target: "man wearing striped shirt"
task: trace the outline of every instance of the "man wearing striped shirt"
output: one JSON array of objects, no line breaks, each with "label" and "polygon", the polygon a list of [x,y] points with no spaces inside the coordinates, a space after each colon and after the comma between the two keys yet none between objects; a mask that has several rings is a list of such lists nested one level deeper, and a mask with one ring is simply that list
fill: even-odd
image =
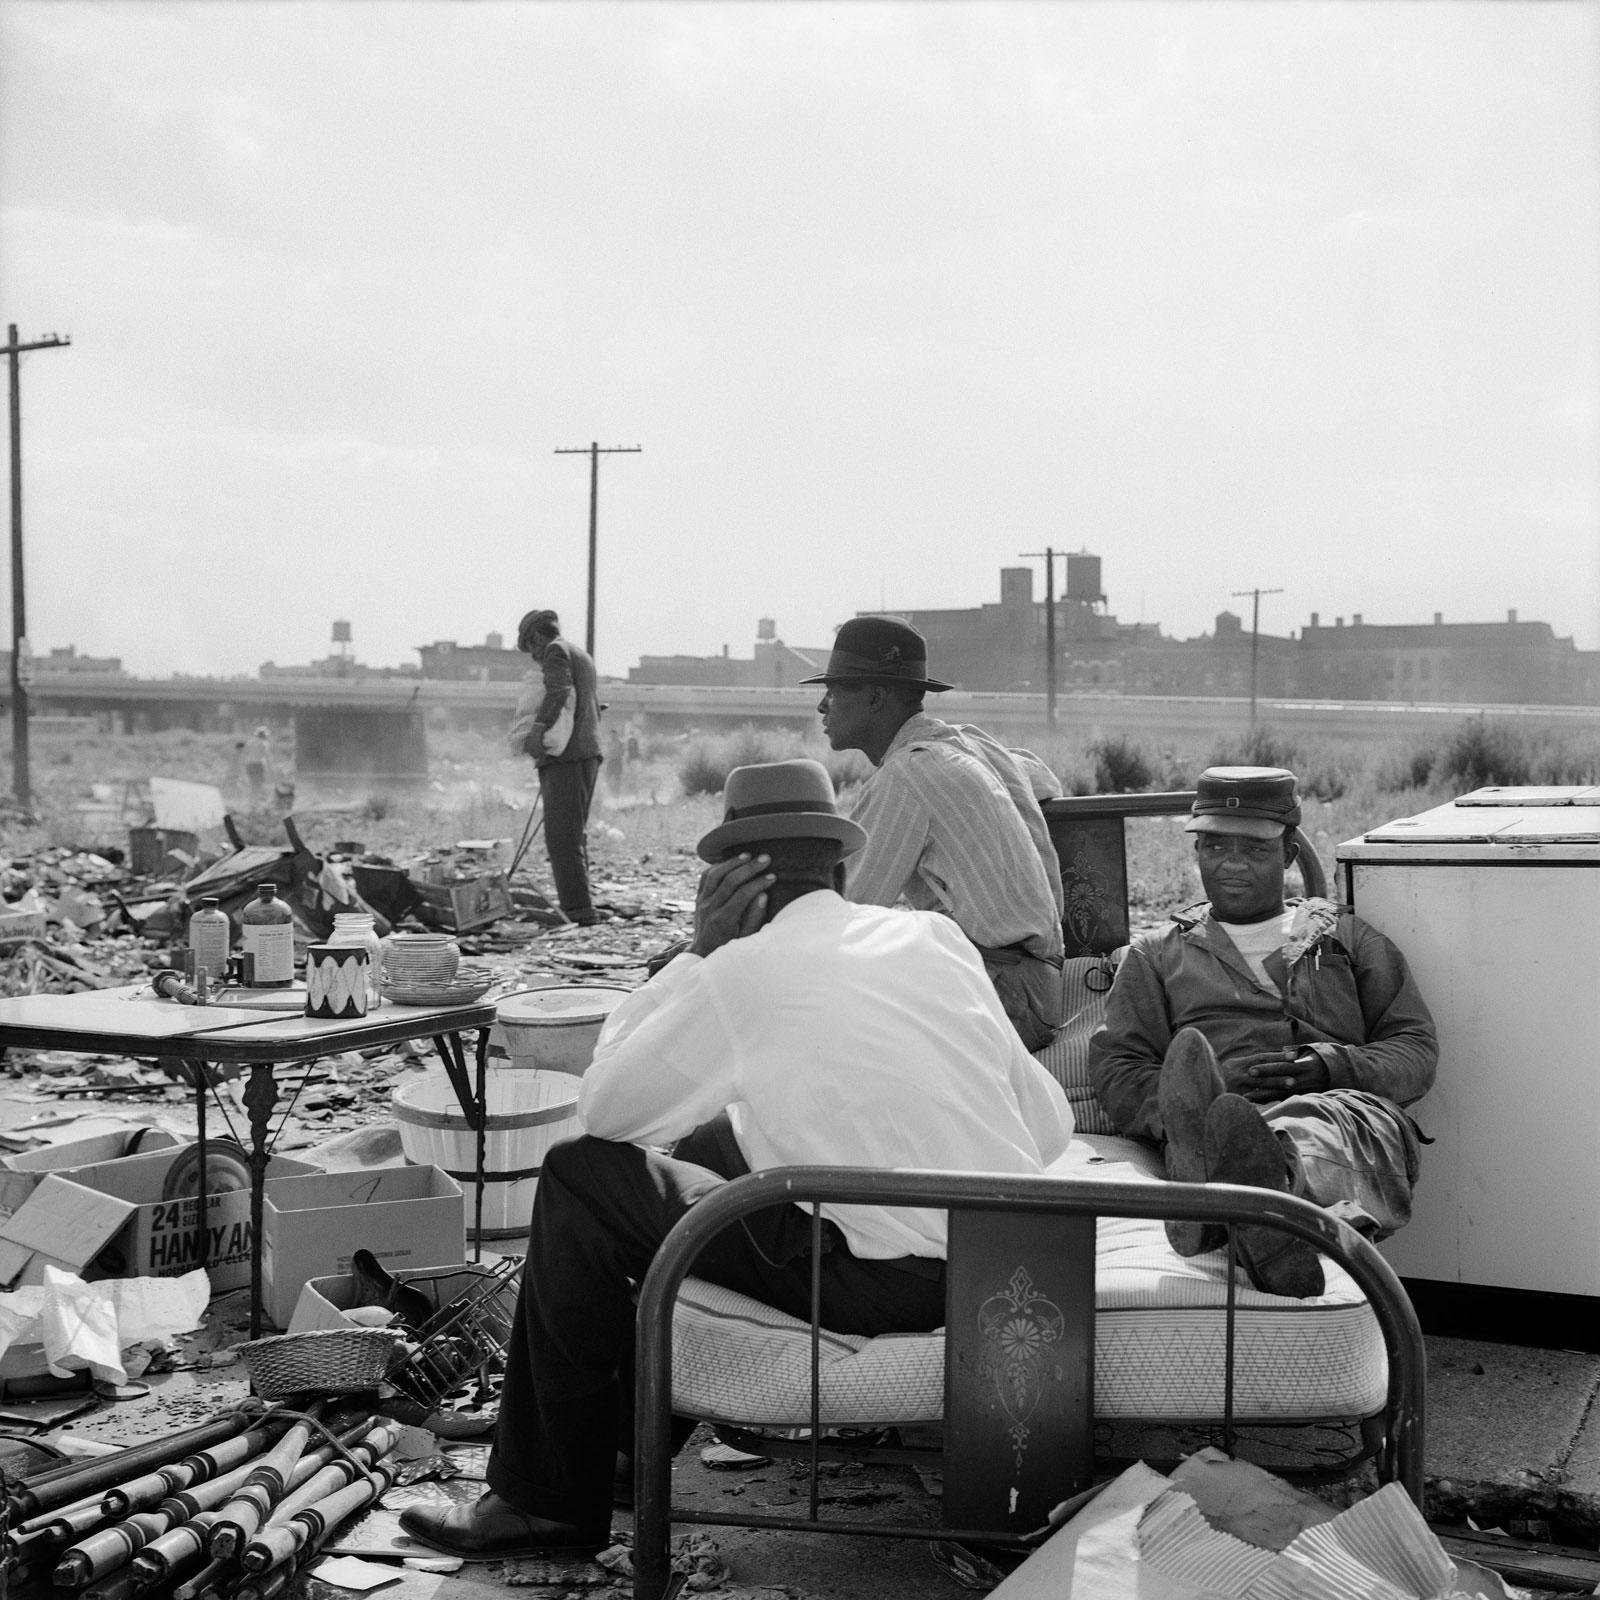
[{"label": "man wearing striped shirt", "polygon": [[1061,1024],[1062,905],[1059,866],[1033,787],[1018,758],[977,727],[950,724],[923,712],[923,695],[952,687],[927,676],[926,642],[918,631],[899,619],[863,616],[841,626],[824,673],[802,681],[826,687],[818,708],[832,749],[861,749],[876,769],[864,785],[851,813],[869,838],[847,869],[845,896],[854,903],[936,910],[950,916],[980,953],[1008,1015],[1030,1051],[1047,1045]]}]

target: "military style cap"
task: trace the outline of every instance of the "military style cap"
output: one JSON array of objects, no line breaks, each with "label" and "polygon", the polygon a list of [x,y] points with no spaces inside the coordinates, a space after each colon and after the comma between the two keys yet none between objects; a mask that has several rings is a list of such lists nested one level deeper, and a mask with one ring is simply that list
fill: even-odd
[{"label": "military style cap", "polygon": [[1197,795],[1184,831],[1224,833],[1269,839],[1278,837],[1301,824],[1302,812],[1294,774],[1284,769],[1253,767],[1215,767],[1204,770],[1197,780]]},{"label": "military style cap", "polygon": [[831,839],[841,843],[843,854],[852,854],[866,842],[867,834],[860,825],[839,813],[830,776],[821,763],[807,758],[737,767],[728,774],[724,790],[725,820],[700,839],[697,852],[704,861],[716,863],[741,846],[757,841],[793,838]]},{"label": "military style cap", "polygon": [[799,681],[803,684],[846,682],[873,682],[906,684],[937,692],[953,689],[953,685],[927,677],[927,642],[915,628],[896,618],[874,616],[853,618],[838,629],[825,671]]}]

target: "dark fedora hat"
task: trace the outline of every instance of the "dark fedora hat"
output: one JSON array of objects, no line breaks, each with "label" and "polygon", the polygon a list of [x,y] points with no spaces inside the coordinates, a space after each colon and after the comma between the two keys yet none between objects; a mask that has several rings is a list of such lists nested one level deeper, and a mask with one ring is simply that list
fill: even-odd
[{"label": "dark fedora hat", "polygon": [[1294,773],[1284,769],[1253,767],[1213,767],[1202,772],[1197,781],[1197,793],[1185,831],[1222,833],[1274,839],[1299,825],[1303,817]]},{"label": "dark fedora hat", "polygon": [[851,854],[867,842],[864,828],[838,812],[831,779],[821,763],[807,758],[737,767],[729,773],[724,790],[725,819],[700,839],[697,852],[705,862],[719,863],[729,852],[754,841],[793,838],[831,839],[840,843],[843,854]]},{"label": "dark fedora hat", "polygon": [[824,672],[799,680],[803,684],[859,681],[906,684],[935,692],[950,690],[955,686],[927,677],[927,640],[913,627],[898,618],[871,616],[850,619],[839,628]]},{"label": "dark fedora hat", "polygon": [[535,609],[526,613],[519,622],[517,637],[517,651],[526,651],[530,641],[535,634],[554,636],[559,633],[559,621],[556,611],[548,609]]}]

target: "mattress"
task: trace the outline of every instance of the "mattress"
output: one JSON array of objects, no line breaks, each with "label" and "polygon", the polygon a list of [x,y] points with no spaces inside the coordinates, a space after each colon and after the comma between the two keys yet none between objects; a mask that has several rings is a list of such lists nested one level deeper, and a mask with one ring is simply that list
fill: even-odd
[{"label": "mattress", "polygon": [[[1100,1420],[1203,1421],[1223,1412],[1226,1264],[1221,1250],[1186,1259],[1170,1251],[1161,1222],[1103,1217],[1097,1223],[1095,1413]],[[1386,1354],[1378,1322],[1347,1273],[1325,1258],[1326,1290],[1316,1299],[1298,1300],[1263,1294],[1241,1282],[1236,1292],[1234,1414],[1241,1423],[1365,1417],[1383,1408],[1387,1387]],[[810,1424],[810,1325],[727,1289],[690,1278],[683,1285],[674,1320],[674,1409],[684,1414],[748,1426],[791,1427]],[[821,1417],[830,1428],[937,1422],[943,1413],[943,1330],[871,1337],[822,1332],[820,1354]],[[1051,1174],[1159,1183],[1159,1158],[1148,1147],[1113,1136],[1079,1136]]]}]

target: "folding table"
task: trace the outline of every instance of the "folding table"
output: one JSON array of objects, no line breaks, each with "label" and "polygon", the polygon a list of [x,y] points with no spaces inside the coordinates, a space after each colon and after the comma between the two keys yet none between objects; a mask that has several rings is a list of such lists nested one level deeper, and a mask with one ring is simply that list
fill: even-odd
[{"label": "folding table", "polygon": [[[25,1048],[176,1059],[192,1064],[196,1081],[200,1185],[197,1216],[199,1265],[205,1266],[207,1249],[206,1096],[212,1066],[239,1064],[250,1068],[244,1097],[251,1133],[251,1338],[260,1337],[262,1317],[262,1239],[264,1176],[269,1158],[268,1127],[279,1097],[273,1068],[334,1053],[432,1037],[468,1122],[478,1131],[478,1208],[482,1205],[486,1068],[489,1032],[497,1011],[494,1003],[433,1007],[385,1005],[362,1019],[326,1020],[239,1005],[180,1006],[141,985],[65,995],[33,995],[0,1000],[0,1049]],[[462,1034],[476,1029],[475,1078],[469,1076]]]}]

